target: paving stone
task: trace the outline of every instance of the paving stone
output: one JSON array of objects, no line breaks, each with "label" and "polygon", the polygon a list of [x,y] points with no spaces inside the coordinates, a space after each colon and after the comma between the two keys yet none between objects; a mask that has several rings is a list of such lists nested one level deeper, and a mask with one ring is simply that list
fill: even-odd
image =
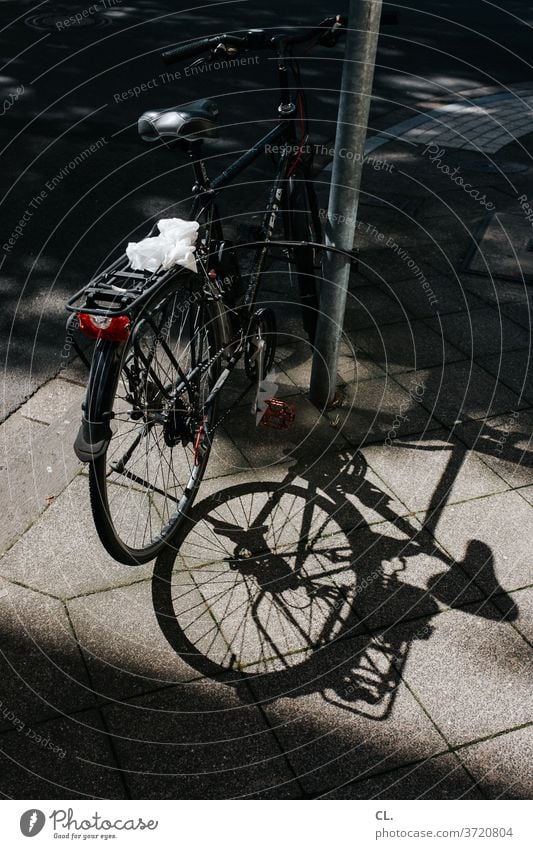
[{"label": "paving stone", "polygon": [[509,411],[520,409],[519,399],[511,390],[499,385],[496,380],[474,364],[465,361],[450,364],[439,368],[418,371],[410,374],[396,376],[397,381],[408,390],[413,391],[417,385],[424,385],[424,393],[420,402],[428,411],[445,425],[450,428],[461,420],[471,420],[485,418]]},{"label": "paving stone", "polygon": [[295,410],[295,422],[286,430],[273,429],[260,424],[256,426],[253,417],[247,412],[235,408],[224,422],[226,430],[239,448],[246,460],[255,472],[267,475],[270,469],[280,463],[285,463],[289,456],[296,458],[308,453],[317,456],[347,444],[340,430],[332,427],[328,418],[324,415],[302,395],[296,395],[289,400]]},{"label": "paving stone", "polygon": [[460,565],[465,572],[487,596],[530,585],[532,576],[531,559],[532,531],[531,506],[515,492],[507,491],[503,493],[447,507],[440,513],[433,533],[438,541]]},{"label": "paving stone", "polygon": [[512,487],[523,487],[527,484],[533,482],[533,413],[521,410],[479,421],[463,423],[457,427],[456,432],[460,439],[473,450],[482,461]]},{"label": "paving stone", "polygon": [[2,642],[0,659],[2,686],[0,710],[0,729],[19,728],[61,712],[93,706],[94,699],[82,660],[63,606],[59,601],[3,580],[0,583],[0,607],[2,623]]},{"label": "paving stone", "polygon": [[2,489],[5,493],[8,482],[7,471],[17,455],[29,457],[32,451],[32,443],[38,439],[39,435],[46,431],[46,425],[41,423],[29,420],[23,416],[19,409],[3,422],[0,426],[0,479],[5,480]]},{"label": "paving stone", "polygon": [[426,641],[413,641],[403,672],[403,678],[416,694],[436,724],[452,745],[457,745],[519,725],[531,719],[531,695],[530,678],[531,648],[506,621],[499,621],[492,611],[487,614],[486,605],[475,604],[458,610],[441,613],[430,622],[434,628]]},{"label": "paving stone", "polygon": [[9,798],[20,799],[53,799],[68,798],[125,799],[125,789],[117,771],[107,737],[99,716],[95,711],[79,713],[74,717],[53,720],[25,729],[22,733],[11,731],[0,735],[0,757],[1,769],[0,791]]},{"label": "paving stone", "polygon": [[315,488],[331,501],[330,514],[345,532],[358,527],[371,525],[386,521],[394,523],[408,512],[405,505],[375,473],[369,466],[363,453],[349,448],[304,461],[296,467],[303,487]]},{"label": "paving stone", "polygon": [[400,373],[464,359],[464,355],[444,340],[441,334],[433,332],[422,322],[413,321],[376,328],[357,331],[357,344],[362,349],[389,374]]},{"label": "paving stone", "polygon": [[[353,348],[346,353],[340,352],[338,364],[338,375],[343,383],[355,386],[361,381],[368,380],[378,377],[383,377],[384,373],[382,368],[378,365],[363,351],[359,349]],[[303,384],[303,378],[301,382]]]},{"label": "paving stone", "polygon": [[81,417],[81,406],[84,396],[84,391],[80,386],[59,377],[43,385],[23,406],[20,412],[26,418],[46,424],[50,424],[59,417],[64,416],[73,405],[77,403],[79,410],[78,421]]},{"label": "paving stone", "polygon": [[150,572],[150,565],[129,567],[120,564],[106,554],[96,534],[90,509],[87,477],[79,474],[73,482],[51,505],[38,520],[6,554],[0,561],[0,575],[13,580],[22,582],[33,588],[60,598],[66,598],[97,590],[126,584],[147,576]]},{"label": "paving stone", "polygon": [[371,286],[366,287],[359,287],[348,294],[346,308],[344,326],[345,332],[349,335],[358,330],[371,327],[382,327],[405,319],[405,312],[397,301],[391,298],[378,288]]},{"label": "paving stone", "polygon": [[445,749],[443,741],[403,683],[399,681],[394,665],[402,660],[397,653],[391,653],[374,638],[360,637],[331,644],[316,652],[306,663],[282,673],[254,677],[250,682],[257,701],[261,704],[275,733],[304,789],[314,796],[323,793],[342,782],[355,781],[414,760],[431,756]]},{"label": "paving stone", "polygon": [[451,277],[441,269],[425,264],[423,271],[430,285],[432,295],[436,300],[432,298],[428,290],[423,288],[421,281],[414,276],[402,279],[389,279],[386,292],[398,299],[402,306],[417,318],[432,317],[457,312],[466,308],[472,310],[483,306],[483,302],[462,284],[461,277]]},{"label": "paving stone", "polygon": [[433,509],[464,500],[503,491],[508,488],[507,484],[484,464],[475,453],[469,451],[464,444],[444,430],[427,432],[423,438],[415,437],[393,440],[391,445],[378,445],[366,446],[362,452],[371,467],[393,492],[397,493],[412,512]]},{"label": "paving stone", "polygon": [[526,500],[529,504],[533,506],[533,486],[528,487],[524,487],[516,490],[519,495]]},{"label": "paving stone", "polygon": [[[71,481],[81,465],[71,448],[78,428],[79,405],[75,401],[63,415],[57,418],[48,426],[36,425],[17,412],[3,425],[5,444],[9,446],[1,461],[5,467],[0,473],[0,484],[7,495],[0,532],[0,553],[7,549],[28,527],[55,497],[59,495]],[[12,429],[21,428],[13,440]],[[13,444],[16,450],[10,449]]]},{"label": "paving stone", "polygon": [[[460,606],[481,596],[480,591],[418,523],[412,520],[394,525],[386,523],[355,531],[349,537],[352,549],[351,564],[354,574],[353,607],[363,626],[372,631],[379,631],[387,642],[391,639],[407,642],[427,639],[432,627],[428,618],[446,607]],[[402,622],[402,629],[395,628]]]},{"label": "paving stone", "polygon": [[531,763],[533,756],[533,725],[525,728],[509,732],[500,736],[458,750],[457,755],[480,784],[482,791],[486,797],[494,799],[533,799],[533,791],[531,783]]},{"label": "paving stone", "polygon": [[531,301],[526,294],[521,302],[502,303],[500,309],[506,316],[522,326],[531,334],[531,328],[533,324],[533,313]]},{"label": "paving stone", "polygon": [[[356,384],[361,381],[383,376],[383,370],[366,354],[349,341],[345,332],[341,341],[338,368],[339,382]],[[307,394],[309,390],[312,360],[312,351],[308,344],[299,344],[280,363],[281,368],[295,387],[291,393],[287,392],[287,396],[299,390]],[[284,397],[277,388],[275,397]],[[283,390],[283,381],[281,381],[281,389]]]},{"label": "paving stone", "polygon": [[249,464],[242,453],[232,439],[229,433],[225,430],[223,424],[217,430],[204,477],[204,480],[220,477],[249,469]]},{"label": "paving stone", "polygon": [[533,380],[532,357],[530,348],[519,351],[508,351],[496,356],[480,359],[479,365],[497,378],[500,382],[514,391],[522,403],[530,405],[533,401]]},{"label": "paving stone", "polygon": [[467,256],[468,270],[474,273],[524,281],[529,279],[533,270],[531,254],[526,248],[531,235],[531,226],[522,213],[518,213],[518,204],[508,212],[493,213],[478,239],[478,249]]},{"label": "paving stone", "polygon": [[[69,359],[67,363],[62,368],[58,376],[62,379],[78,385],[84,388],[86,387],[89,374],[89,367],[83,361],[80,356],[76,355]],[[80,344],[89,363],[91,362],[94,342],[86,337],[78,339],[78,344]]]},{"label": "paving stone", "polygon": [[251,703],[247,691],[237,692],[232,688],[211,681],[191,683],[155,695],[138,698],[127,703],[110,705],[103,710],[129,788],[134,798],[183,799],[232,798],[251,795],[278,798],[295,794],[294,781],[274,738],[257,708]]},{"label": "paving stone", "polygon": [[444,755],[439,757],[429,759],[417,764],[380,775],[355,783],[346,784],[320,798],[333,799],[477,799],[482,798],[468,774],[454,755]]},{"label": "paving stone", "polygon": [[477,362],[484,356],[512,349],[527,348],[530,341],[528,333],[521,327],[492,308],[488,308],[466,313],[443,316],[438,319],[429,319],[427,323],[435,332],[443,334],[446,339],[458,349]]},{"label": "paving stone", "polygon": [[[513,592],[510,596],[514,605],[513,609],[517,615],[511,618],[513,626],[529,643],[533,645],[533,587],[523,589]],[[499,598],[496,596],[492,601],[495,606],[500,607]],[[502,613],[504,617],[507,612],[503,604]]]},{"label": "paving stone", "polygon": [[476,295],[481,300],[501,308],[504,313],[508,306],[514,305],[515,309],[527,311],[528,305],[531,301],[531,295],[526,284],[520,280],[502,280],[484,275],[463,274],[462,277],[465,289]]},{"label": "paving stone", "polygon": [[360,382],[356,387],[348,386],[345,399],[341,407],[327,413],[329,420],[336,425],[336,429],[356,448],[366,443],[376,442],[402,435],[435,429],[440,426],[417,401],[415,391],[415,382],[409,385],[411,395],[389,377]]},{"label": "paving stone", "polygon": [[[69,614],[89,671],[92,686],[96,695],[117,699],[125,698],[172,684],[191,681],[203,677],[202,673],[187,663],[187,647],[169,643],[165,633],[172,639],[172,634],[181,628],[192,634],[183,612],[176,608],[176,619],[173,623],[169,611],[163,624],[164,632],[155,614],[152,581],[144,581],[132,585],[79,597],[68,602]],[[198,612],[196,599],[189,594],[188,599],[193,618]],[[208,649],[213,636],[203,645],[199,639],[196,645],[198,654]],[[158,608],[163,619],[163,600]],[[160,587],[157,601],[166,587]],[[168,586],[170,596],[173,589]]]}]

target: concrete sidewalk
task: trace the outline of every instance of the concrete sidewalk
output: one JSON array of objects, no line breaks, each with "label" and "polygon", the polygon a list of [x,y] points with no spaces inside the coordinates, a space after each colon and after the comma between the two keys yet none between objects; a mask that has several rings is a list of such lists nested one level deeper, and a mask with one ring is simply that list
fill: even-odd
[{"label": "concrete sidewalk", "polygon": [[[1,530],[2,692],[0,723],[1,793],[17,798],[107,797],[120,798],[530,798],[533,739],[531,668],[533,621],[531,432],[533,421],[533,387],[529,368],[531,317],[526,245],[532,230],[515,196],[533,196],[530,134],[494,154],[495,169],[476,151],[444,150],[439,163],[410,139],[394,139],[376,150],[365,174],[357,238],[361,262],[352,279],[340,368],[347,399],[342,407],[321,416],[306,399],[311,355],[302,337],[296,295],[274,274],[267,297],[279,313],[282,335],[276,361],[278,394],[296,404],[297,422],[286,434],[253,427],[242,410],[225,421],[181,551],[142,568],[122,567],[104,554],[91,523],[86,475],[70,452],[82,395],[78,372],[68,370],[45,386],[1,426],[3,477],[11,497]],[[235,558],[236,533],[252,552],[244,568]],[[477,197],[449,178],[456,167]]]}]

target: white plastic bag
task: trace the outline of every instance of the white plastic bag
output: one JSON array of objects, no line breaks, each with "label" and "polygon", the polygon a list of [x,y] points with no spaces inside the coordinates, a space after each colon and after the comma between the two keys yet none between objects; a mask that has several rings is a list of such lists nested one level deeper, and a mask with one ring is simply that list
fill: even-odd
[{"label": "white plastic bag", "polygon": [[126,254],[133,270],[145,270],[151,272],[155,272],[159,269],[167,270],[175,265],[181,265],[196,273],[197,268],[194,254],[199,225],[197,221],[188,221],[176,218],[160,219],[157,224],[159,231],[159,235],[154,237],[148,237],[136,243],[130,242],[126,249]]}]

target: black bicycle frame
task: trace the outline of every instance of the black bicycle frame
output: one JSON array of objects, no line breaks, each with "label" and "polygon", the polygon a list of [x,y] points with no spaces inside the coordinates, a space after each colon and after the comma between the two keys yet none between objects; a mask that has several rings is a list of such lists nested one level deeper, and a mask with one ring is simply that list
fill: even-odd
[{"label": "black bicycle frame", "polygon": [[[210,180],[202,158],[194,159],[190,150],[196,183],[194,190],[197,195],[190,216],[196,219],[206,213],[208,234],[215,233],[215,241],[222,241],[223,237],[216,200],[217,193],[228,185],[250,165],[263,155],[267,154],[272,146],[282,149],[278,169],[269,193],[259,239],[253,239],[256,251],[249,283],[244,296],[243,305],[252,311],[256,298],[259,280],[269,248],[274,243],[272,238],[280,208],[286,215],[288,211],[287,197],[291,166],[302,144],[306,144],[307,138],[297,141],[295,128],[296,106],[291,100],[288,72],[283,46],[280,45],[278,56],[279,105],[278,109],[281,119],[271,130],[217,176]],[[314,221],[318,222],[318,211],[313,187],[304,170],[301,178],[306,184],[306,193],[311,207],[310,211]]]}]

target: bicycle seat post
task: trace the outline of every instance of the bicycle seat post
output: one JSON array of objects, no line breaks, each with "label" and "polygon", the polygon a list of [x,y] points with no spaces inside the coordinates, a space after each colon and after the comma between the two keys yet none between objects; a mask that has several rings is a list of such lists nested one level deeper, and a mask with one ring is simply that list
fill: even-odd
[{"label": "bicycle seat post", "polygon": [[285,118],[290,116],[295,112],[296,106],[292,101],[290,95],[287,66],[285,61],[286,51],[286,40],[280,36],[278,43],[278,70],[279,82],[280,102],[278,107],[278,111],[281,117]]},{"label": "bicycle seat post", "polygon": [[191,163],[193,169],[195,181],[192,191],[195,196],[200,196],[211,191],[208,177],[204,162],[201,158],[203,139],[197,139],[195,140],[189,140],[187,144],[186,153]]}]

